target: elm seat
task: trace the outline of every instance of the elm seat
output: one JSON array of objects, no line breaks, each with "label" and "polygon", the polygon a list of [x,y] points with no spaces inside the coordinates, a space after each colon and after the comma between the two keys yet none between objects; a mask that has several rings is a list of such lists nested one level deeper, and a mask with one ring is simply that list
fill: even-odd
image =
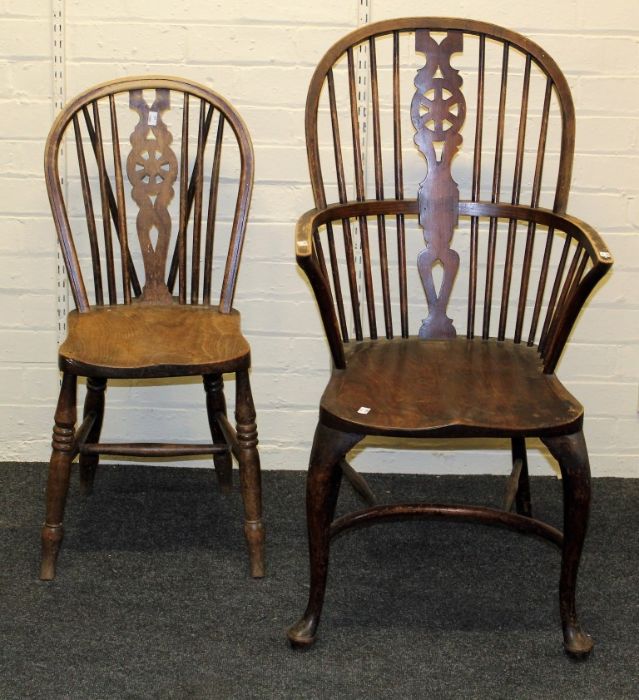
[{"label": "elm seat", "polygon": [[91,308],[87,313],[70,312],[67,320],[68,334],[59,351],[59,364],[62,371],[104,377],[157,377],[184,376],[228,372],[249,368],[250,362],[250,347],[240,331],[240,315],[236,310],[224,315],[213,307],[183,305],[159,306],[133,304]]},{"label": "elm seat", "polygon": [[[371,435],[422,437],[452,436],[479,437],[545,436],[580,429],[583,417],[583,407],[562,385],[554,374],[543,374],[543,364],[536,349],[519,344],[460,338],[448,340],[397,339],[359,342],[346,349],[347,369],[334,371],[320,401],[320,421],[325,425],[340,430]],[[361,407],[369,408],[369,412],[358,412]]]}]

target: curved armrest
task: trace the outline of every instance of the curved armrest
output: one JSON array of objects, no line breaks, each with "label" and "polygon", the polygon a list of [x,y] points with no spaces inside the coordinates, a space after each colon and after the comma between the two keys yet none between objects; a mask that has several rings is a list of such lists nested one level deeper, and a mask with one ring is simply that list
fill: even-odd
[{"label": "curved armrest", "polygon": [[322,320],[334,363],[336,368],[343,369],[346,365],[343,344],[335,312],[332,294],[329,283],[321,268],[313,248],[313,236],[318,227],[325,220],[319,220],[323,212],[313,209],[302,215],[296,224],[295,242],[296,258],[298,263],[305,273],[310,283],[319,306]]},{"label": "curved armrest", "polygon": [[587,251],[594,265],[601,263],[608,268],[612,265],[613,258],[603,240],[594,228],[577,218],[566,214],[560,214],[544,208],[534,208],[527,206],[498,203],[461,201],[459,205],[459,215],[478,216],[487,216],[512,219],[540,224],[545,226],[563,231],[578,240]]},{"label": "curved armrest", "polygon": [[[544,372],[553,372],[578,314],[597,282],[606,274],[613,263],[613,258],[606,245],[594,228],[577,218],[566,214],[556,213],[547,209],[499,203],[460,201],[459,214],[463,216],[480,216],[515,220],[534,223],[564,232],[578,241],[590,259],[592,267],[579,282],[571,286],[564,298],[561,308],[556,308],[548,342],[544,349]],[[418,204],[416,200],[400,200],[389,199],[342,203],[308,211],[298,219],[295,242],[297,261],[307,274],[317,298],[330,347],[336,367],[341,368],[345,366],[344,351],[329,284],[314,253],[313,238],[318,227],[332,221],[378,215],[418,214]]]}]

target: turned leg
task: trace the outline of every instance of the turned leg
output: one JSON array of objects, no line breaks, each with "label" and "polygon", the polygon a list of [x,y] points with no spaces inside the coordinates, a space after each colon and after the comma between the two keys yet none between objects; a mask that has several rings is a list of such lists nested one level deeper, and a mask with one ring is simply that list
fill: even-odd
[{"label": "turned leg", "polygon": [[581,658],[589,654],[593,646],[593,639],[582,630],[577,617],[575,596],[579,563],[587,528],[591,490],[590,483],[590,471],[586,445],[582,431],[575,434],[542,439],[553,456],[558,460],[562,475],[564,502],[564,537],[560,583],[560,610],[563,629],[565,650],[570,656]]},{"label": "turned leg", "polygon": [[[84,404],[83,419],[87,419],[88,414],[95,413],[95,419],[86,439],[86,443],[95,443],[99,442],[104,413],[106,379],[88,377],[86,381],[87,392]],[[99,454],[81,454],[79,458],[80,490],[85,495],[91,494],[96,470],[99,460]]]},{"label": "turned leg", "polygon": [[[206,402],[209,426],[214,443],[226,443],[225,437],[216,419],[216,412],[223,412],[226,416],[226,404],[223,389],[223,380],[221,375],[207,375],[203,377],[206,396]],[[232,457],[230,451],[229,452],[214,454],[213,460],[220,490],[226,494],[230,493],[232,488]]]},{"label": "turned leg", "polygon": [[260,462],[257,447],[258,442],[255,411],[247,369],[236,373],[236,411],[235,409],[238,448],[238,456],[241,491],[245,513],[244,533],[248,544],[251,577],[264,577],[264,533],[262,516]]},{"label": "turned leg", "polygon": [[64,373],[55,415],[55,424],[53,429],[52,452],[50,462],[46,494],[46,520],[41,532],[42,544],[42,553],[40,577],[43,580],[52,580],[55,576],[56,561],[63,535],[62,523],[69,482],[74,443],[74,430],[76,419],[76,392],[77,376]]},{"label": "turned leg", "polygon": [[340,464],[350,449],[362,439],[362,435],[342,433],[318,424],[315,434],[308,470],[306,496],[310,567],[310,587],[307,608],[301,619],[288,629],[287,635],[290,642],[294,647],[304,648],[313,644],[323,605],[328,569],[330,538],[330,526],[334,516],[342,473]]},{"label": "turned leg", "polygon": [[515,498],[516,512],[527,517],[532,517],[532,510],[531,503],[529,479],[525,438],[521,437],[516,437],[512,439],[512,454],[513,464],[517,459],[521,459],[521,467],[519,477],[518,486]]}]

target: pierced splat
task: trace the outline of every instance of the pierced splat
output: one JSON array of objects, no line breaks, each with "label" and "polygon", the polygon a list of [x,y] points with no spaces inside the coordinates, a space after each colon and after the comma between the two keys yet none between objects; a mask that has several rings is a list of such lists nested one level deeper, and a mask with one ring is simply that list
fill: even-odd
[{"label": "pierced splat", "polygon": [[[423,229],[426,246],[419,254],[417,260],[418,270],[426,293],[429,315],[422,323],[418,336],[424,338],[448,338],[457,336],[452,320],[445,313],[459,265],[459,255],[449,247],[458,219],[459,188],[451,176],[451,163],[463,140],[459,131],[464,122],[466,107],[461,88],[462,80],[457,71],[449,65],[452,54],[463,51],[463,33],[450,30],[439,45],[427,30],[416,30],[415,35],[416,51],[426,54],[426,65],[417,72],[414,83],[417,89],[411,104],[411,118],[416,131],[414,140],[427,162],[427,175],[418,188],[419,223]],[[443,269],[443,277],[439,292],[436,291],[433,276],[433,267],[439,261]]]},{"label": "pierced splat", "polygon": [[173,186],[177,176],[177,159],[171,147],[172,136],[162,119],[162,114],[170,108],[170,92],[165,89],[157,89],[155,99],[150,108],[145,101],[141,90],[130,90],[130,107],[138,113],[140,118],[130,138],[132,149],[127,160],[127,174],[132,186],[132,196],[139,208],[136,223],[145,269],[145,283],[141,299],[148,302],[160,303],[170,301],[171,297],[165,281],[166,263],[171,235],[171,220],[168,207],[174,195]]}]

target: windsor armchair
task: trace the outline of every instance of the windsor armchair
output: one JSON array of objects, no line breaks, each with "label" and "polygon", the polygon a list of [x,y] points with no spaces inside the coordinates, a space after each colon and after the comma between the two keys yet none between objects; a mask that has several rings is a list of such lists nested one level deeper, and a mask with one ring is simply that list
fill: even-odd
[{"label": "windsor armchair", "polygon": [[[335,367],[321,400],[307,479],[307,516],[310,562],[310,588],[306,612],[288,631],[289,642],[302,648],[314,642],[324,600],[331,538],[345,530],[378,521],[405,518],[466,520],[499,525],[548,539],[561,549],[560,606],[565,651],[574,656],[587,656],[593,642],[579,625],[575,605],[577,572],[587,524],[590,494],[588,454],[582,432],[583,408],[555,377],[555,368],[580,309],[613,260],[593,228],[566,214],[574,146],[574,111],[568,83],[554,61],[540,47],[523,36],[494,25],[462,19],[406,18],[363,26],[336,43],[321,60],[310,83],[306,107],[307,153],[316,208],[301,216],[296,229],[296,256],[315,294]],[[376,505],[334,519],[345,455],[366,436],[405,438],[509,438],[512,445],[512,474],[507,481],[502,508],[419,503]],[[532,517],[525,438],[540,438],[558,462],[563,477],[564,531]]]},{"label": "windsor armchair", "polygon": [[[232,485],[232,453],[239,465],[251,575],[263,576],[263,539],[260,474],[255,413],[249,380],[250,348],[240,329],[240,315],[232,306],[253,183],[254,161],[250,136],[240,116],[222,96],[193,82],[165,77],[150,76],[119,79],[89,89],[68,104],[53,124],[46,144],[45,175],[53,215],[76,308],[67,315],[68,334],[58,353],[62,380],[56,412],[47,489],[46,520],[42,530],[41,579],[53,579],[63,532],[62,524],[72,461],[79,454],[80,485],[85,494],[91,491],[100,454],[157,457],[212,454],[220,489],[227,493]],[[191,376],[202,375],[212,442],[199,444],[157,443],[100,443],[107,380]],[[237,431],[227,418],[222,373],[235,373]],[[83,422],[75,429],[77,376],[87,377]],[[67,176],[63,184],[60,173],[61,149],[66,144]],[[132,211],[135,215],[135,237],[130,234]]]}]

